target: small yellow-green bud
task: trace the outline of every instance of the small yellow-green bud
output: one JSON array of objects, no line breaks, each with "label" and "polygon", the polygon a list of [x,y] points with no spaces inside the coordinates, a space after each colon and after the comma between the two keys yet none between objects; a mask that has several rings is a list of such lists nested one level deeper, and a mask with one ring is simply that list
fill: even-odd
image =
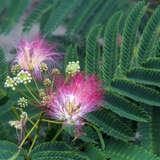
[{"label": "small yellow-green bud", "polygon": [[44,80],[43,83],[46,87],[47,86],[51,85],[51,80],[47,78],[47,79]]},{"label": "small yellow-green bud", "polygon": [[55,68],[52,70],[52,75],[59,75],[60,73],[59,69]]},{"label": "small yellow-green bud", "polygon": [[80,72],[80,68],[79,61],[75,61],[77,62],[69,62],[69,63],[66,68],[66,73],[72,76],[76,74],[78,72]]},{"label": "small yellow-green bud", "polygon": [[17,64],[16,64],[12,66],[11,71],[15,76],[19,71],[20,73],[21,67],[21,66]]},{"label": "small yellow-green bud", "polygon": [[39,69],[40,67],[41,72],[45,72],[49,69],[48,68],[47,64],[43,63],[41,63]]},{"label": "small yellow-green bud", "polygon": [[45,90],[44,89],[40,89],[39,92],[39,96],[42,98],[46,96]]}]

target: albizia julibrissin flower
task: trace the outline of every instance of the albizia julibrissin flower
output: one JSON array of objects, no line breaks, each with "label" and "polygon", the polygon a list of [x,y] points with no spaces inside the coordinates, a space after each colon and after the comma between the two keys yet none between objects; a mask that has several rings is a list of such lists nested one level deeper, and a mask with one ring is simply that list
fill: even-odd
[{"label": "albizia julibrissin flower", "polygon": [[43,63],[46,62],[50,62],[53,64],[57,64],[57,60],[59,59],[62,54],[54,51],[52,50],[55,50],[55,46],[53,45],[49,45],[47,41],[43,39],[42,39],[40,35],[37,35],[32,42],[28,42],[28,41],[23,39],[21,40],[19,45],[17,48],[17,55],[13,63],[14,64],[16,64],[20,65],[21,69],[28,71],[33,71],[35,76],[38,78],[41,78],[41,72],[40,68]]},{"label": "albizia julibrissin flower", "polygon": [[82,126],[85,119],[85,115],[89,112],[100,109],[99,104],[102,100],[104,91],[102,87],[101,86],[102,81],[98,81],[96,76],[93,74],[87,77],[86,78],[84,72],[80,72],[70,78],[70,82],[67,83],[63,78],[57,79],[59,80],[55,83],[57,90],[50,95],[50,100],[48,103],[48,108],[46,111],[51,117],[60,121],[61,121],[65,122],[63,123],[69,125],[74,125],[78,127]]}]

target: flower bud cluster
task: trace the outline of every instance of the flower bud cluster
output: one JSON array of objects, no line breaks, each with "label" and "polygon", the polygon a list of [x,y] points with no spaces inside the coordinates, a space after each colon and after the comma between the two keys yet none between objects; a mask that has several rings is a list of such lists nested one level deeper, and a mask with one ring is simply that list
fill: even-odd
[{"label": "flower bud cluster", "polygon": [[24,70],[20,71],[17,75],[16,79],[18,84],[21,83],[26,84],[31,82],[32,78],[30,73],[26,71],[22,71]]},{"label": "flower bud cluster", "polygon": [[8,88],[12,88],[12,90],[15,90],[15,87],[18,86],[16,85],[21,83],[25,84],[30,83],[32,79],[31,74],[29,72],[21,70],[17,75],[17,76],[12,78],[9,76],[7,76],[6,83],[5,81],[4,87]]},{"label": "flower bud cluster", "polygon": [[80,68],[79,61],[75,61],[77,62],[69,62],[69,63],[66,68],[66,73],[67,73],[72,76],[76,75],[75,74],[75,73],[80,72]]},{"label": "flower bud cluster", "polygon": [[27,98],[26,100],[23,96],[22,98],[19,98],[18,103],[19,106],[24,108],[29,105],[28,104]]},{"label": "flower bud cluster", "polygon": [[12,90],[15,90],[16,85],[17,87],[16,77],[12,78],[9,76],[7,76],[6,83],[5,81],[4,87],[8,88],[12,88]]}]

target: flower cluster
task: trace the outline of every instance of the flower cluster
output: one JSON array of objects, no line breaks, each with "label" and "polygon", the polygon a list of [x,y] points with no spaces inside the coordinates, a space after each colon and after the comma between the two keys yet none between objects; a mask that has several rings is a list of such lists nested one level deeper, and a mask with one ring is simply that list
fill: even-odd
[{"label": "flower cluster", "polygon": [[76,125],[80,126],[83,125],[83,122],[85,118],[85,114],[93,111],[99,109],[98,105],[101,101],[103,96],[103,90],[100,85],[102,81],[98,81],[96,76],[95,75],[91,75],[87,77],[86,78],[84,73],[79,72],[70,79],[70,83],[66,83],[63,77],[62,79],[61,79],[57,81],[55,85],[56,85],[57,90],[50,95],[50,100],[48,103],[49,109],[46,111],[51,117],[64,122],[69,125]]},{"label": "flower cluster", "polygon": [[8,88],[12,88],[12,90],[15,90],[17,85],[21,83],[26,84],[31,82],[32,78],[30,73],[26,71],[21,70],[17,75],[17,76],[12,78],[9,76],[7,76],[7,78],[5,82],[4,87]]},{"label": "flower cluster", "polygon": [[31,42],[29,42],[23,39],[21,41],[18,47],[17,48],[17,55],[13,63],[13,64],[17,64],[20,65],[23,70],[28,71],[33,71],[35,76],[38,78],[41,78],[41,70],[48,69],[48,67],[42,62],[46,61],[50,62],[55,65],[56,64],[57,64],[56,60],[58,60],[62,54],[54,51],[52,51],[56,49],[54,45],[49,45],[45,40],[40,37],[42,36],[38,36]]},{"label": "flower cluster", "polygon": [[[48,114],[51,118],[56,120],[64,124],[77,126],[75,127],[79,129],[77,133],[79,134],[82,126],[83,126],[86,119],[85,115],[90,112],[100,109],[100,105],[99,105],[102,100],[104,91],[102,87],[102,81],[99,81],[97,77],[93,74],[86,76],[86,74],[80,71],[79,61],[74,62],[69,62],[65,70],[68,76],[64,77],[62,74],[57,68],[54,68],[51,73],[47,65],[49,61],[53,64],[57,64],[56,60],[60,58],[62,54],[60,53],[54,52],[55,46],[49,44],[38,35],[31,43],[25,40],[21,40],[21,42],[17,49],[17,55],[12,65],[12,73],[17,76],[13,78],[8,76],[5,83],[5,87],[10,87],[14,90],[17,85],[22,83],[27,84],[25,86],[30,95],[22,94],[29,99],[31,104],[42,107],[44,112]],[[17,129],[22,129],[23,125],[25,124],[28,117],[24,111],[21,115],[21,119],[16,121],[10,121],[9,124]],[[28,104],[28,100],[23,97],[18,99],[18,106],[25,108]],[[38,91],[36,91],[28,84],[33,80]],[[39,86],[39,79],[41,80],[41,84]],[[22,111],[24,109],[18,108]]]}]

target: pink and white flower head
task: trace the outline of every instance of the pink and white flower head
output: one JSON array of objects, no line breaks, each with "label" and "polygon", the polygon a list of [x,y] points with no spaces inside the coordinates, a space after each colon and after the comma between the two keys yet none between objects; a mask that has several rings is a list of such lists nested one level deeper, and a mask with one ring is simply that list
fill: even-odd
[{"label": "pink and white flower head", "polygon": [[82,71],[71,77],[69,84],[63,78],[57,79],[59,80],[55,83],[57,90],[57,91],[52,93],[50,96],[51,98],[48,104],[48,108],[46,112],[53,118],[64,122],[64,124],[77,126],[78,128],[82,128],[79,126],[82,126],[85,119],[85,115],[89,112],[100,109],[99,104],[102,100],[104,91],[100,85],[101,85],[102,81],[98,81],[96,76],[93,74],[87,77],[85,77],[85,75]]},{"label": "pink and white flower head", "polygon": [[16,63],[21,66],[21,69],[28,71],[33,71],[35,76],[38,78],[41,78],[41,72],[40,67],[43,62],[50,62],[53,64],[57,64],[57,60],[59,59],[62,54],[60,53],[54,52],[55,46],[53,45],[49,45],[47,41],[43,39],[42,39],[40,35],[37,35],[32,42],[28,42],[28,41],[23,39],[21,40],[19,45],[17,48],[17,55],[13,63],[14,64]]}]

